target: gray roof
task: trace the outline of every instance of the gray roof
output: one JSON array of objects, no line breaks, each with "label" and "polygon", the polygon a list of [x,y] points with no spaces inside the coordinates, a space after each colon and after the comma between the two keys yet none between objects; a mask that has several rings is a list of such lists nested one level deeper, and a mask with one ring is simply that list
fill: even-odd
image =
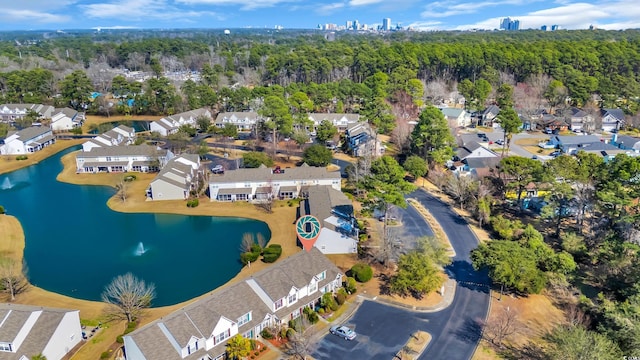
[{"label": "gray roof", "polygon": [[490,113],[496,115],[500,112],[500,108],[496,105],[489,105],[482,113],[483,115],[487,115]]},{"label": "gray roof", "polygon": [[469,167],[471,169],[492,168],[497,166],[500,162],[502,158],[496,157],[484,157],[482,158],[469,158],[465,159],[465,162]]},{"label": "gray roof", "polygon": [[54,111],[54,107],[49,105],[39,104],[33,104],[27,103],[29,104],[0,104],[0,108],[5,107],[9,108],[11,110],[32,110],[43,116],[48,115],[50,116],[52,111]]},{"label": "gray roof", "polygon": [[573,136],[567,135],[564,136],[560,135],[555,135],[554,137],[558,143],[565,145],[574,145],[590,143],[600,142],[601,137],[597,135],[577,135]]},{"label": "gray roof", "polygon": [[579,117],[579,118],[587,116],[588,114],[584,111],[578,108],[574,107],[573,106],[570,110],[572,118],[573,117]]},{"label": "gray roof", "polygon": [[66,116],[70,118],[71,118],[75,117],[78,113],[79,112],[75,110],[67,107],[63,108],[61,108],[55,109],[54,115],[59,113],[63,113]]},{"label": "gray roof", "polygon": [[[253,278],[261,287],[266,284],[276,286],[274,290],[263,288],[267,293],[280,293],[287,291],[279,299],[287,295],[292,286],[301,287],[310,283],[312,278],[323,271],[327,272],[325,280],[319,282],[319,288],[336,278],[340,273],[339,269],[324,256],[319,250],[314,248],[310,252],[302,251],[280,261],[245,280],[221,288],[213,292],[208,296],[190,304],[127,335],[139,347],[146,359],[153,360],[178,360],[182,359],[160,327],[165,327],[170,335],[183,347],[187,344],[191,337],[208,338],[212,335],[215,327],[222,317],[235,322],[246,313],[251,312],[251,321],[241,326],[239,330],[240,334],[262,322],[265,317],[272,312],[269,306],[264,302],[247,282]],[[185,357],[186,360],[201,359],[206,353],[214,358],[227,350],[223,342],[208,351],[201,349]],[[291,312],[297,308],[284,307],[280,312]],[[296,303],[304,306],[306,298],[302,298]],[[322,296],[319,291],[307,298]]]},{"label": "gray roof", "polygon": [[194,119],[200,116],[206,116],[208,111],[207,109],[203,108],[198,108],[200,109],[196,109],[184,112],[169,116],[165,117],[165,119],[170,119],[174,121],[178,121],[181,117],[186,118],[194,118]]},{"label": "gray roof", "polygon": [[470,155],[476,150],[482,147],[478,142],[474,141],[471,141],[467,142],[462,146],[457,149],[457,154],[458,158],[463,159]]},{"label": "gray roof", "polygon": [[577,150],[578,151],[585,151],[590,152],[595,151],[620,150],[620,149],[613,145],[606,143],[598,141],[599,142],[594,142],[579,144]]},{"label": "gray roof", "polygon": [[284,173],[277,174],[273,173],[273,169],[269,168],[248,168],[233,170],[228,170],[223,174],[210,177],[210,183],[232,183],[258,181],[286,181],[322,179],[341,179],[340,171],[330,172],[325,167],[297,167],[282,169]]},{"label": "gray roof", "polygon": [[154,146],[144,145],[128,146],[119,146],[101,147],[93,148],[88,151],[78,153],[77,158],[94,158],[106,156],[133,156],[137,155],[142,156],[151,156],[155,155],[162,156],[166,155],[167,151]]},{"label": "gray roof", "polygon": [[17,132],[18,137],[22,142],[26,142],[34,138],[42,135],[52,131],[49,127],[41,126],[32,126],[27,128],[26,128]]},{"label": "gray roof", "polygon": [[633,147],[636,143],[640,142],[640,138],[636,138],[631,136],[623,135],[617,135],[616,141],[614,141],[618,144],[624,145],[626,147]]},{"label": "gray roof", "polygon": [[24,305],[0,303],[0,341],[5,342],[12,342],[31,314],[36,311],[42,311],[20,347],[18,348],[16,353],[2,353],[1,359],[12,360],[19,360],[23,355],[29,358],[42,352],[58,327],[62,319],[66,313],[78,311],[76,310],[58,309]]},{"label": "gray roof", "polygon": [[464,109],[454,108],[450,108],[446,107],[448,108],[440,108],[441,111],[445,117],[458,118],[461,114],[465,112],[465,110]]},{"label": "gray roof", "polygon": [[301,210],[306,214],[312,215],[322,221],[332,215],[331,210],[339,206],[342,213],[346,212],[350,216],[353,212],[353,205],[351,200],[343,193],[334,189],[330,186],[310,186],[308,189],[308,197],[305,201]]},{"label": "gray roof", "polygon": [[199,165],[199,159],[198,155],[190,154],[184,154],[173,158],[169,161],[152,181],[152,184],[157,181],[163,181],[185,190],[189,190],[191,183],[186,181],[183,183],[175,180],[176,177],[186,179],[187,175],[191,175],[198,169],[193,170],[191,166],[183,163],[179,161],[180,157],[186,159]]},{"label": "gray roof", "polygon": [[620,109],[614,108],[606,108],[601,110],[602,116],[606,116],[608,114],[612,116],[621,121],[625,120],[624,112]]}]

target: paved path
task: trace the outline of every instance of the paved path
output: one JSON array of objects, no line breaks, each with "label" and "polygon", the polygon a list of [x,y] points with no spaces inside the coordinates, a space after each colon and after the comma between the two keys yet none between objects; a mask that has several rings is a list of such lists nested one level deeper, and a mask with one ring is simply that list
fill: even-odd
[{"label": "paved path", "polygon": [[[398,304],[390,304],[377,301],[364,300],[352,316],[336,320],[335,324],[344,323],[354,328],[358,334],[357,341],[347,342],[335,336],[326,335],[318,344],[312,356],[317,359],[329,359],[344,358],[344,354],[348,352],[350,360],[391,359],[413,333],[418,330],[428,331],[432,336],[432,340],[420,359],[470,359],[476,348],[481,336],[479,321],[486,319],[490,303],[489,280],[486,274],[477,272],[472,268],[469,256],[471,250],[477,246],[477,239],[463,218],[454,212],[449,206],[423,190],[419,190],[410,195],[428,209],[444,230],[456,252],[451,265],[445,269],[457,283],[455,291],[450,291],[452,283],[448,282],[444,302],[433,309],[414,309]],[[450,305],[442,309],[449,301]]]}]

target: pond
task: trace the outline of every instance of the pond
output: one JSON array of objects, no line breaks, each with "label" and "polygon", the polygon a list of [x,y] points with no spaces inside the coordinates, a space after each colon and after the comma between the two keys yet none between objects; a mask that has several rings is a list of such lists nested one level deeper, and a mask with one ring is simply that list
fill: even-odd
[{"label": "pond", "polygon": [[4,206],[8,214],[17,217],[24,229],[26,240],[24,256],[28,277],[31,283],[47,290],[80,299],[99,300],[104,287],[116,276],[130,272],[146,281],[155,283],[157,296],[152,306],[164,306],[178,303],[203,294],[225,283],[237,274],[241,268],[239,250],[243,233],[262,234],[267,241],[272,236],[265,222],[241,218],[155,214],[131,214],[112,211],[105,204],[114,193],[112,188],[100,186],[80,186],[58,182],[55,178],[62,169],[60,158],[74,148],[55,155],[36,165],[0,176],[0,205]]}]

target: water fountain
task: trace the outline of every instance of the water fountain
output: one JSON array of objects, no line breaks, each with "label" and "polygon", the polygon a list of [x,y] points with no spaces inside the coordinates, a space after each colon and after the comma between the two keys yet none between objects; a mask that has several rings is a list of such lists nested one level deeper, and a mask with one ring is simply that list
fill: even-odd
[{"label": "water fountain", "polygon": [[140,241],[134,253],[135,256],[142,256],[147,250],[146,248],[145,250],[143,243],[141,242]]},{"label": "water fountain", "polygon": [[0,189],[4,190],[12,188],[13,185],[8,177],[6,177],[2,183],[2,186],[1,184]]}]

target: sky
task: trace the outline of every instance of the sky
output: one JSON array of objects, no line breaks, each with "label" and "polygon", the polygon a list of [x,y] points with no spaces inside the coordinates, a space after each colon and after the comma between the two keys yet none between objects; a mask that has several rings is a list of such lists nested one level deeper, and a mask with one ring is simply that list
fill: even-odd
[{"label": "sky", "polygon": [[598,28],[610,30],[617,29],[640,28],[640,0],[584,0],[580,1],[564,0],[547,1],[535,0],[449,0],[431,1],[409,0],[170,0],[0,0],[0,30],[38,30],[144,28],[210,28],[217,29],[250,28],[273,28],[279,25],[286,29],[314,29],[320,24],[334,23],[341,26],[351,19],[375,27],[381,24],[383,18],[390,18],[393,26],[397,24],[419,30],[442,30],[495,29],[499,27],[500,19],[506,17],[519,20],[521,29],[538,29],[543,25],[558,25],[563,29],[585,29],[592,25]]}]

